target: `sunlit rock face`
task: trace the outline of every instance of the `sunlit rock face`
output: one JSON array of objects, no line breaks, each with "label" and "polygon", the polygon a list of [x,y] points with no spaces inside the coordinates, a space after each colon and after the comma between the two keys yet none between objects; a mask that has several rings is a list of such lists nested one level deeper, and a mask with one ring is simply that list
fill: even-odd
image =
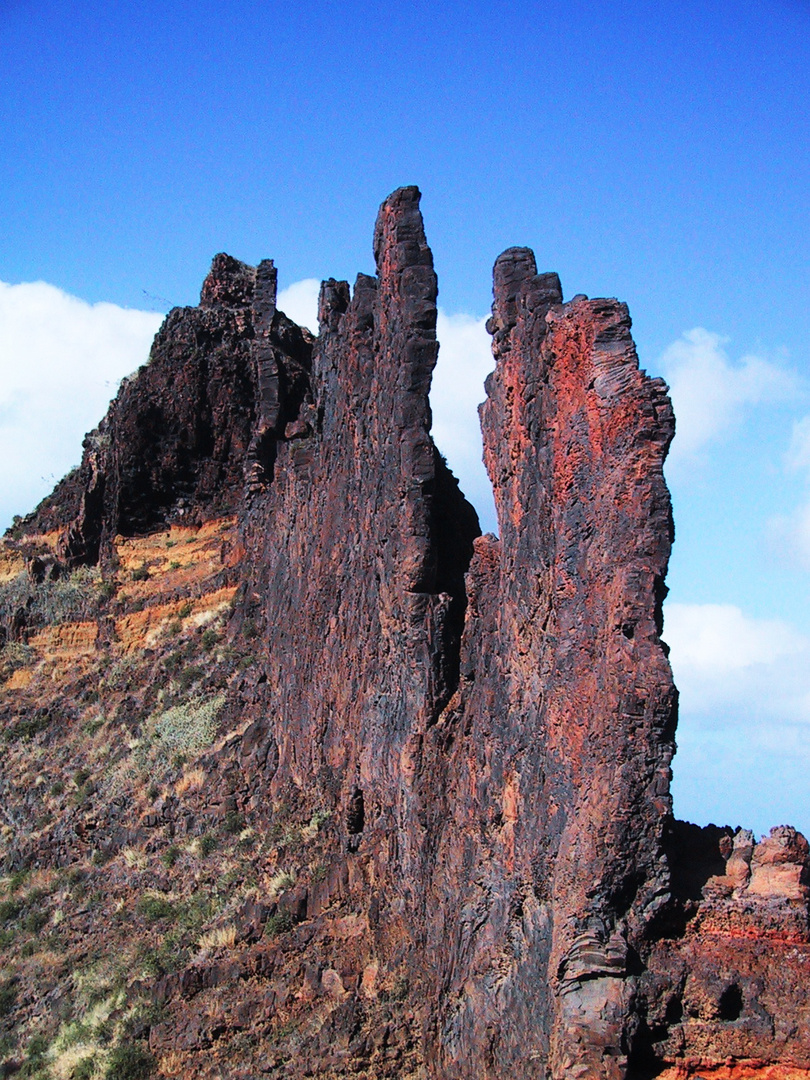
[{"label": "sunlit rock face", "polygon": [[[660,632],[673,518],[662,470],[675,425],[665,385],[639,369],[626,306],[613,299],[564,298],[557,275],[539,272],[529,248],[509,248],[494,264],[493,365],[480,415],[500,534],[481,536],[477,517],[432,441],[428,396],[436,355],[436,280],[415,187],[396,190],[381,206],[374,234],[375,275],[322,283],[317,339],[277,310],[275,267],[216,256],[197,307],[172,311],[155,340],[150,363],[126,384],[86,446],[82,466],[5,542],[0,567],[10,600],[0,611],[3,636],[30,651],[3,685],[0,706],[10,733],[23,721],[27,738],[2,763],[4,792],[15,821],[42,821],[29,783],[33,768],[82,758],[100,712],[114,760],[83,781],[86,802],[64,801],[53,822],[2,840],[8,870],[87,864],[97,894],[111,899],[59,923],[79,965],[83,935],[97,934],[112,953],[150,942],[149,905],[135,901],[133,880],[179,905],[205,887],[222,900],[188,940],[174,930],[181,960],[134,968],[126,993],[159,1005],[136,1030],[161,1075],[212,1077],[299,1076],[639,1080],[654,1076],[810,1076],[808,842],[786,826],[759,843],[747,832],[674,822],[669,791],[678,701]],[[101,566],[98,592],[56,615],[51,600],[73,567]],[[12,1014],[19,1030],[34,1033],[43,992],[25,967]],[[47,730],[42,721],[70,698],[69,723]],[[221,875],[208,881],[199,861],[204,848]]]},{"label": "sunlit rock face", "polygon": [[469,1045],[478,1047],[477,1075],[625,1076],[633,1040],[633,959],[669,889],[662,837],[670,813],[669,766],[674,749],[675,693],[660,638],[663,585],[672,534],[669,498],[661,471],[674,423],[664,384],[639,372],[626,306],[612,300],[575,299],[564,305],[557,275],[538,275],[529,249],[510,249],[495,263],[493,315],[489,323],[496,363],[481,412],[487,466],[494,489],[501,536],[480,539],[469,577],[471,595],[462,654],[462,682],[453,717],[452,784],[437,876],[444,896],[442,930],[451,944],[452,976],[441,1017],[441,1067],[447,1075],[468,1076]]}]

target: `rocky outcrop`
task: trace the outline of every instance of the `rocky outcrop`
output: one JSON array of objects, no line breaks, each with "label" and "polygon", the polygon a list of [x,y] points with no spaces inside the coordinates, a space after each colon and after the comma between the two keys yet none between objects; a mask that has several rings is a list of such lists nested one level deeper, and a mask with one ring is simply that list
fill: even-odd
[{"label": "rocky outcrop", "polygon": [[[123,386],[104,421],[86,440],[82,465],[9,540],[8,579],[28,565],[27,612],[68,565],[100,563],[107,578],[87,577],[81,604],[39,635],[52,654],[47,668],[13,671],[28,704],[2,704],[17,736],[2,789],[15,823],[38,813],[28,779],[40,765],[59,692],[99,708],[88,721],[77,704],[69,726],[117,723],[110,774],[82,776],[69,807],[5,857],[9,869],[86,858],[97,896],[116,896],[115,915],[129,912],[121,878],[140,865],[152,891],[131,915],[158,919],[201,881],[197,858],[227,832],[221,871],[243,899],[222,905],[199,937],[182,946],[203,948],[174,971],[159,954],[126,992],[152,996],[160,1015],[138,1027],[167,1075],[236,1076],[315,1076],[641,1080],[671,1066],[684,1077],[764,1063],[810,1071],[810,1038],[802,992],[808,976],[808,847],[803,836],[782,827],[758,845],[751,834],[674,822],[669,790],[677,698],[660,633],[673,519],[661,468],[675,427],[665,385],[639,369],[626,306],[613,299],[564,298],[556,274],[538,274],[532,251],[513,247],[496,260],[491,331],[495,364],[481,409],[486,463],[496,498],[500,536],[480,536],[477,518],[431,439],[428,393],[436,355],[436,279],[415,188],[401,188],[382,203],[374,234],[375,274],[321,285],[317,340],[276,309],[276,269],[216,256],[198,307],[172,311],[155,341],[150,363]],[[114,936],[120,923],[81,909],[81,933]],[[37,645],[24,611],[13,627],[22,664]],[[37,550],[37,536],[58,528],[60,561]],[[125,786],[149,769],[149,801]]]},{"label": "rocky outcrop", "polygon": [[435,356],[435,280],[414,189],[403,189],[383,205],[374,235],[378,278],[359,277],[351,301],[345,283],[326,282],[320,304],[321,332],[313,357],[312,404],[321,424],[280,450],[272,486],[251,512],[245,542],[256,569],[250,583],[268,650],[263,708],[271,718],[278,757],[270,794],[281,799],[292,785],[315,785],[346,822],[348,849],[365,855],[398,903],[372,930],[371,956],[407,958],[408,976],[427,1002],[420,1018],[436,1076],[497,1076],[518,1068],[528,1075],[624,1076],[632,1047],[633,1013],[628,958],[668,889],[661,833],[670,808],[668,785],[674,730],[674,687],[658,633],[672,522],[661,467],[674,427],[664,385],[639,373],[626,307],[613,301],[563,300],[556,275],[538,276],[529,250],[508,251],[496,264],[493,319],[496,365],[482,412],[488,466],[496,494],[502,538],[480,538],[468,578],[470,601],[459,656],[459,637],[475,521],[430,443],[427,392]]},{"label": "rocky outcrop", "polygon": [[640,1008],[653,1049],[652,1060],[682,1066],[686,1076],[699,1076],[722,1065],[729,1066],[728,1077],[759,1076],[796,1077],[810,1075],[810,1020],[805,999],[810,971],[810,910],[808,906],[809,861],[807,840],[790,827],[780,826],[758,844],[749,830],[681,828],[681,843],[670,852],[677,884],[670,914],[677,913],[682,922],[679,930],[673,924],[645,952],[646,970],[641,986]]},{"label": "rocky outcrop", "polygon": [[[68,564],[94,563],[109,556],[114,536],[144,534],[178,521],[192,522],[233,511],[241,504],[245,479],[256,482],[272,475],[276,440],[283,437],[286,425],[296,419],[307,382],[312,346],[312,336],[276,310],[276,270],[270,260],[253,269],[222,253],[216,257],[202,288],[200,307],[172,310],[155,339],[149,363],[124,383],[101,425],[86,437],[82,462],[69,494],[73,515],[60,546],[60,553]],[[47,525],[46,514],[54,515],[48,502],[26,526],[32,531]]]},{"label": "rocky outcrop", "polygon": [[672,413],[663,383],[640,373],[624,304],[578,297],[563,305],[559,280],[554,274],[537,275],[532,252],[513,248],[496,261],[491,329],[496,364],[481,411],[487,469],[493,482],[501,536],[480,539],[470,573],[471,599],[463,646],[461,690],[443,736],[453,745],[448,826],[440,852],[441,931],[451,942],[441,1014],[441,1075],[468,1076],[473,1046],[476,1076],[618,1077],[626,1075],[634,1035],[632,958],[669,886],[661,836],[670,811],[669,765],[674,749],[675,693],[660,637],[663,585],[672,534],[669,499],[661,472],[673,430]]}]

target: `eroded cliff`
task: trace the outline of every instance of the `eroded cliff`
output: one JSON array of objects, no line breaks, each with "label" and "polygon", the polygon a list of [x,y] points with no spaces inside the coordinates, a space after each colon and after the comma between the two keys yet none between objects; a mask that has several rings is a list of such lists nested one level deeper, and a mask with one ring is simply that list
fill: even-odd
[{"label": "eroded cliff", "polygon": [[82,467],[5,541],[2,556],[4,862],[7,961],[0,990],[8,1071],[64,1076],[121,1075],[127,1050],[158,1075],[505,1078],[810,1077],[810,1018],[803,998],[810,962],[807,841],[785,828],[757,846],[749,835],[675,823],[668,791],[678,702],[660,633],[673,521],[662,469],[675,424],[664,384],[640,371],[625,304],[577,296],[565,303],[556,274],[538,274],[531,250],[511,248],[495,262],[492,320],[494,367],[480,414],[501,535],[486,536],[431,439],[428,393],[436,355],[436,280],[415,188],[401,188],[382,204],[373,238],[377,275],[322,284],[317,339],[277,311],[273,263],[253,268],[217,255],[197,307],[172,311],[157,337],[149,364],[124,385],[99,429],[87,437]]}]

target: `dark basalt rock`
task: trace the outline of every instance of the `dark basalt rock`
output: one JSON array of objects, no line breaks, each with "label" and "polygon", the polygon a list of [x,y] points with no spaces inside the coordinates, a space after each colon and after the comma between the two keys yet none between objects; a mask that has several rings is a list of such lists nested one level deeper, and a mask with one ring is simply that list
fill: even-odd
[{"label": "dark basalt rock", "polygon": [[[678,699],[661,637],[664,582],[674,527],[662,467],[675,427],[665,384],[639,370],[626,306],[613,299],[564,298],[557,274],[539,274],[529,248],[510,248],[495,262],[491,332],[495,365],[480,412],[501,536],[479,536],[478,519],[430,438],[429,386],[436,359],[436,280],[414,186],[395,191],[381,206],[374,234],[375,275],[321,285],[317,340],[276,309],[276,269],[216,256],[197,307],[171,312],[156,339],[149,364],[123,386],[104,421],[86,440],[82,466],[24,525],[31,532],[62,526],[61,556],[70,564],[111,560],[114,538],[229,513],[238,516],[240,558],[230,564],[240,584],[230,638],[250,644],[250,667],[230,687],[227,709],[233,734],[205,759],[207,814],[268,823],[272,808],[304,802],[329,814],[317,876],[240,909],[236,928],[247,951],[237,962],[190,968],[160,981],[155,992],[169,1010],[149,1034],[153,1051],[207,1052],[228,1027],[211,1027],[196,1000],[231,981],[265,980],[261,1010],[323,1007],[320,1022],[299,1027],[295,1051],[303,1076],[427,1075],[438,1078],[641,1078],[674,1063],[688,1070],[745,1057],[810,1069],[810,1032],[801,995],[810,960],[808,849],[803,837],[784,827],[758,846],[749,835],[674,823],[669,792]],[[175,802],[163,800],[146,815],[142,830],[181,826]],[[265,1075],[289,1075],[285,1055],[268,1051],[260,1068]],[[768,949],[786,946],[778,972],[769,969]],[[269,926],[288,930],[268,947],[258,943]],[[245,1004],[230,1026],[241,1031],[250,1010]]]},{"label": "dark basalt rock", "polygon": [[[181,520],[192,522],[203,517],[235,511],[243,502],[245,482],[263,484],[271,479],[277,439],[284,437],[285,427],[296,420],[307,387],[313,337],[276,310],[276,272],[271,261],[251,268],[226,255],[217,255],[202,288],[200,308],[174,309],[167,317],[153,344],[149,363],[123,384],[100,427],[85,438],[83,460],[70,492],[73,517],[60,544],[60,554],[69,564],[94,563],[108,556],[114,536],[146,533]],[[39,516],[25,521],[28,530],[42,529],[54,515],[47,503]]]}]

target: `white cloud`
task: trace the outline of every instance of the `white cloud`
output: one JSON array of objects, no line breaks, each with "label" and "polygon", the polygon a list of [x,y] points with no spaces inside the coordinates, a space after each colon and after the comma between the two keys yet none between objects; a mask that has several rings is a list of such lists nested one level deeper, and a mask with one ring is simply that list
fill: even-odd
[{"label": "white cloud", "polygon": [[[482,445],[477,407],[484,397],[484,380],[494,365],[490,345],[490,338],[485,329],[486,319],[463,314],[450,315],[439,309],[437,321],[437,336],[440,344],[439,357],[431,389],[434,440],[460,482],[462,490],[478,511],[485,529],[496,529],[491,487],[482,460]],[[317,332],[317,305],[320,283],[317,279],[304,279],[279,291],[277,307],[295,321]]]},{"label": "white cloud", "polygon": [[664,638],[670,644],[673,673],[680,692],[680,712],[673,784],[676,814],[701,822],[741,824],[763,832],[775,824],[789,822],[802,830],[810,829],[807,777],[810,766],[810,638],[783,620],[753,618],[732,604],[666,604]]},{"label": "white cloud", "polygon": [[294,283],[286,288],[279,291],[277,299],[277,308],[285,314],[294,322],[309,329],[314,333],[318,334],[318,300],[321,282],[314,278],[308,278]]},{"label": "white cloud", "polygon": [[768,523],[768,530],[772,549],[782,560],[786,556],[804,570],[810,570],[810,499],[791,512],[773,517]]},{"label": "white cloud", "polygon": [[762,404],[789,401],[801,387],[800,379],[789,370],[760,357],[750,354],[742,357],[738,363],[731,362],[724,347],[728,340],[701,327],[689,331],[666,349],[661,359],[663,372],[669,383],[676,417],[676,435],[670,457],[670,465],[679,465],[694,459],[702,450],[734,429],[743,419],[748,408]]},{"label": "white cloud", "polygon": [[463,492],[477,509],[484,531],[496,529],[495,514],[491,486],[482,461],[482,443],[477,407],[485,397],[484,380],[494,366],[491,350],[491,340],[485,329],[486,319],[463,314],[450,315],[439,309],[436,329],[440,347],[430,397],[433,414],[433,438],[459,481]]},{"label": "white cloud", "polygon": [[[773,517],[768,523],[772,548],[782,559],[786,555],[806,570],[810,570],[810,492],[806,492],[804,498],[795,509],[790,512]],[[788,472],[804,473],[810,481],[810,416],[806,416],[794,423],[788,448],[784,460]]]},{"label": "white cloud", "polygon": [[786,457],[786,462],[789,469],[799,471],[806,471],[810,474],[810,414],[795,423],[793,428],[790,445]]},{"label": "white cloud", "polygon": [[[672,650],[672,664],[688,679],[710,679],[727,692],[730,678],[736,687],[741,672],[757,668],[767,672],[784,659],[809,652],[810,642],[784,621],[775,619],[758,619],[745,615],[739,607],[729,604],[693,604],[669,603],[666,607],[665,637]],[[810,686],[810,669],[807,680]]]},{"label": "white cloud", "polygon": [[0,529],[9,525],[12,515],[28,513],[66,471],[80,460],[83,435],[100,421],[119,381],[146,361],[152,339],[164,317],[158,314],[121,308],[110,303],[89,304],[43,282],[12,285],[0,282]]}]

